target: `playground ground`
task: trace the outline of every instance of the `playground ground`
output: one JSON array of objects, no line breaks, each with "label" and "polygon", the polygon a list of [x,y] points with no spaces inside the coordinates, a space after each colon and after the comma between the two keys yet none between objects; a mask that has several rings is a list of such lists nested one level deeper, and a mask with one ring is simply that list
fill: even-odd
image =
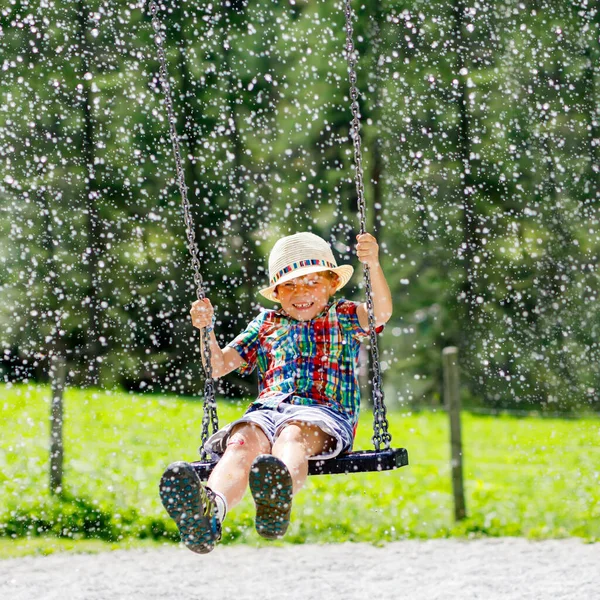
[{"label": "playground ground", "polygon": [[469,541],[442,540],[394,542],[380,547],[366,544],[292,545],[268,547],[224,546],[205,556],[196,555],[181,547],[82,554],[60,553],[45,557],[28,557],[0,561],[0,597],[15,600],[101,600],[124,599],[165,600],[175,598],[182,600],[202,598],[236,600],[336,599],[353,600],[373,599],[448,600],[502,599],[521,600],[600,600],[600,544],[587,544],[577,539],[530,541],[520,538],[488,538]]}]

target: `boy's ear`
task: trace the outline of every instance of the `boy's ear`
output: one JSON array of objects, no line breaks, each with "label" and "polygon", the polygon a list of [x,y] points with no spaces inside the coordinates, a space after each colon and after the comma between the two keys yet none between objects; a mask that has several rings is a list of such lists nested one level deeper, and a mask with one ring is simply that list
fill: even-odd
[{"label": "boy's ear", "polygon": [[278,297],[277,286],[273,291],[273,296],[277,298]]}]

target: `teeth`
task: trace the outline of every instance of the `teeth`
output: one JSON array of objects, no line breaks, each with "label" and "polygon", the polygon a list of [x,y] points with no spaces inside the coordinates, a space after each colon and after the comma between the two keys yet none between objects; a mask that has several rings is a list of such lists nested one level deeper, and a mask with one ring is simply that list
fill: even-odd
[{"label": "teeth", "polygon": [[313,304],[311,303],[297,303],[293,305],[297,308],[307,308],[311,306]]}]

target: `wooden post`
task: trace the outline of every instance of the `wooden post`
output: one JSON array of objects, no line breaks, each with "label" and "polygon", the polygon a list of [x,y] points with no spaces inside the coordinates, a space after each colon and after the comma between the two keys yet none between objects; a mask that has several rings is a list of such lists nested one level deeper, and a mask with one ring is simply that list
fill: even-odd
[{"label": "wooden post", "polygon": [[51,357],[50,371],[52,400],[51,401],[50,428],[51,432],[50,439],[50,493],[54,495],[61,495],[63,487],[63,460],[64,456],[63,435],[63,423],[64,419],[63,396],[66,378],[66,360],[61,356],[54,353]]},{"label": "wooden post", "polygon": [[454,347],[445,347],[443,351],[444,397],[450,420],[451,464],[451,468],[454,503],[455,520],[459,521],[466,517],[466,510],[463,483],[461,425],[460,414],[461,410],[459,376],[458,361],[458,349]]}]

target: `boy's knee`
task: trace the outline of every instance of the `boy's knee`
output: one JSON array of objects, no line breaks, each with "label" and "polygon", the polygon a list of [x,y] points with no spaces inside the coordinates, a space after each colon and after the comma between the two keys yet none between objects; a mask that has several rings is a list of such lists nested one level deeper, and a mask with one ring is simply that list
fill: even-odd
[{"label": "boy's knee", "polygon": [[230,436],[227,441],[226,446],[228,448],[243,449],[248,446],[247,440],[242,434],[238,432]]},{"label": "boy's knee", "polygon": [[292,422],[287,425],[282,431],[279,437],[279,440],[284,443],[299,444],[308,451],[319,445],[320,439],[320,430],[316,427],[305,423],[299,422],[298,423]]},{"label": "boy's knee", "polygon": [[291,422],[280,432],[277,442],[287,444],[297,444],[302,446],[306,451],[308,457],[323,451],[328,451],[333,441],[334,445],[336,441],[324,432],[317,426],[308,423],[300,422]]},{"label": "boy's knee", "polygon": [[303,444],[306,440],[306,432],[304,427],[299,423],[289,423],[283,428],[278,437],[278,441],[288,443],[298,443]]},{"label": "boy's knee", "polygon": [[235,428],[227,439],[226,446],[227,450],[235,452],[252,454],[265,453],[269,451],[269,446],[268,441],[264,433],[258,427],[244,424]]}]

